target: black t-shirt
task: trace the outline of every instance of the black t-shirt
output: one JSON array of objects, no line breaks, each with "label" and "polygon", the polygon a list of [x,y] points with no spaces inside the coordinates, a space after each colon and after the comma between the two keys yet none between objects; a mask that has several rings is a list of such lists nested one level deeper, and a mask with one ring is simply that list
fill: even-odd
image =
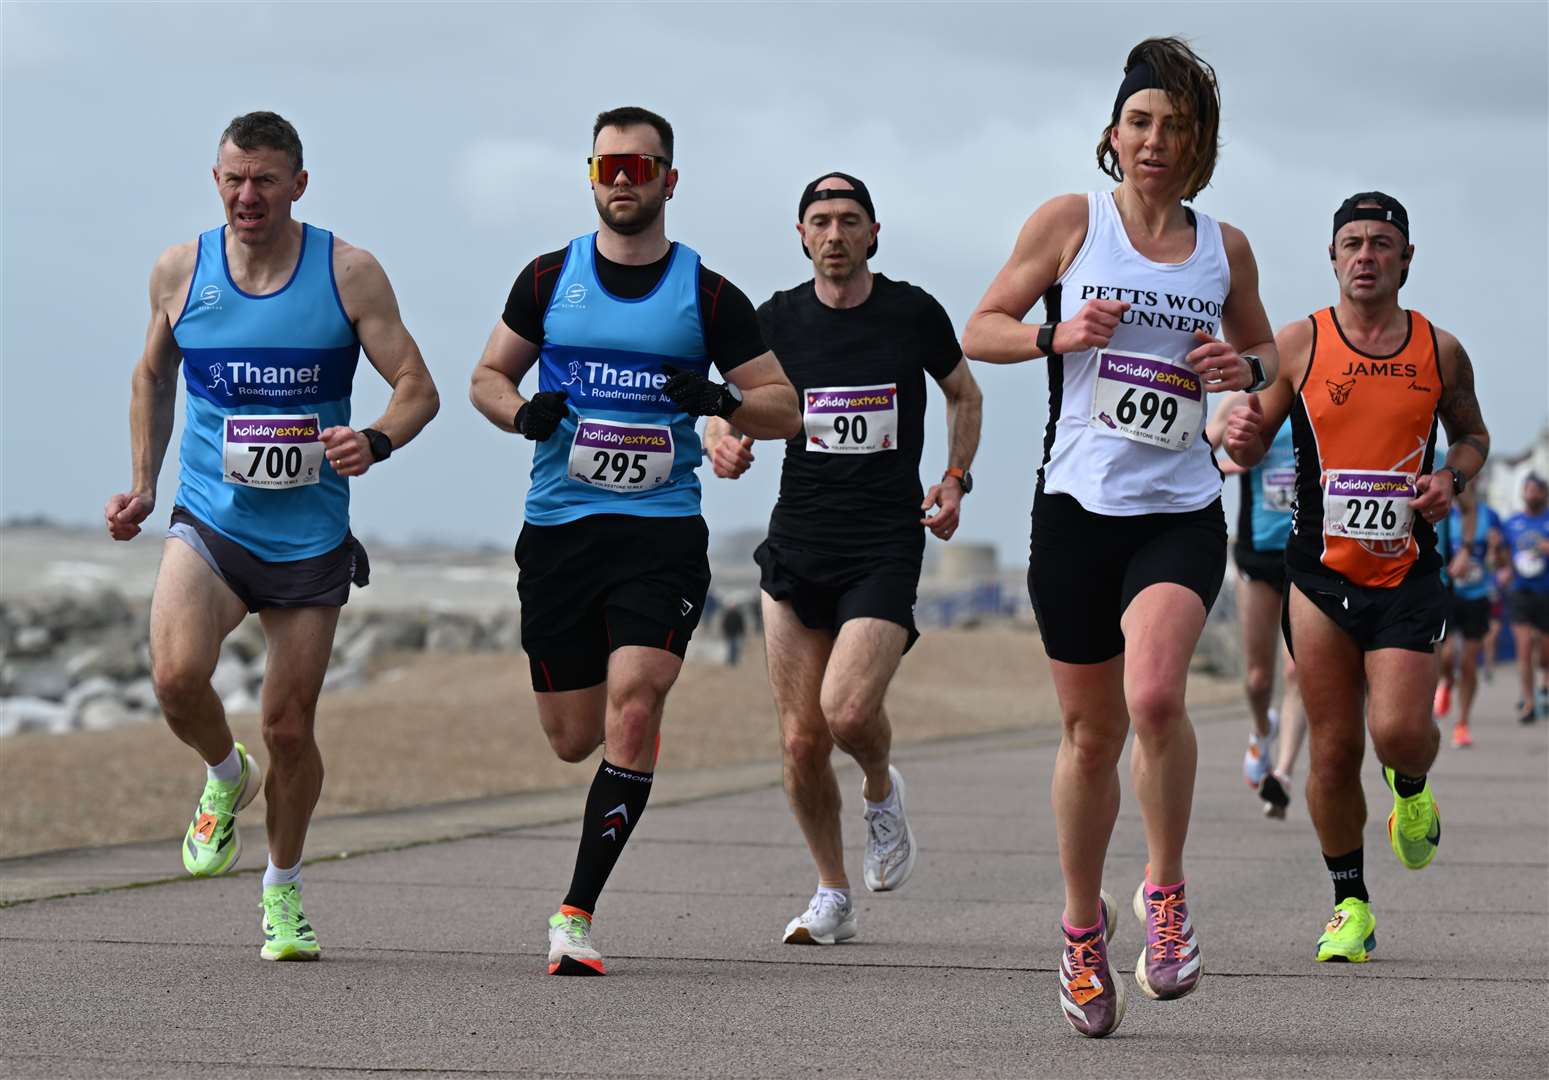
[{"label": "black t-shirt", "polygon": [[944,380],[963,359],[951,320],[938,302],[921,288],[877,274],[869,297],[856,308],[832,309],[818,300],[813,281],[776,294],[757,310],[764,335],[797,390],[805,421],[802,433],[787,441],[778,502],[771,516],[770,538],[807,549],[851,554],[883,548],[916,552],[923,549],[921,463],[927,392],[924,373]]},{"label": "black t-shirt", "polygon": [[[751,302],[744,293],[723,276],[699,264],[700,307],[706,353],[723,375],[768,350]],[[506,326],[525,339],[540,346],[544,343],[543,323],[569,247],[538,256],[521,271],[509,294],[503,316]],[[664,277],[676,244],[662,259],[647,265],[624,265],[609,260],[597,252],[594,260],[601,283],[612,295],[626,299],[637,299],[648,295]]]}]

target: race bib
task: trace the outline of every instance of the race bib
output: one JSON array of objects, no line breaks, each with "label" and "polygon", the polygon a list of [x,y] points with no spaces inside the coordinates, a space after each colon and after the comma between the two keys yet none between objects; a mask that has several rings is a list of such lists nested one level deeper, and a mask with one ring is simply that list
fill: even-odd
[{"label": "race bib", "polygon": [[325,450],[320,440],[320,426],[317,414],[294,415],[242,415],[225,417],[223,447],[223,480],[233,485],[269,490],[286,489],[318,484]]},{"label": "race bib", "polygon": [[[1526,547],[1515,552],[1513,556],[1513,565],[1518,575],[1524,578],[1535,578],[1544,573],[1546,566],[1545,557],[1533,547]],[[1529,543],[1533,542],[1532,538],[1525,538]]]},{"label": "race bib", "polygon": [[1185,367],[1178,366],[1163,357],[1134,353],[1102,352],[1100,358],[1091,412],[1091,424],[1108,428],[1134,441],[1175,451],[1186,449],[1202,426],[1204,414],[1204,395],[1198,376]]},{"label": "race bib", "polygon": [[815,388],[806,390],[804,396],[804,428],[807,451],[840,454],[869,454],[898,449],[897,384],[871,386]]},{"label": "race bib", "polygon": [[1290,512],[1293,508],[1295,491],[1296,473],[1295,468],[1281,468],[1279,469],[1265,469],[1261,474],[1262,508],[1268,511],[1279,512]]},{"label": "race bib", "polygon": [[1327,471],[1324,480],[1324,530],[1326,535],[1361,540],[1389,541],[1407,539],[1412,532],[1412,512],[1408,501],[1416,497],[1414,477],[1402,472],[1352,471]]},{"label": "race bib", "polygon": [[668,483],[673,466],[675,450],[671,428],[663,425],[635,424],[585,418],[579,421],[570,452],[568,474],[573,481],[615,492],[640,492]]}]

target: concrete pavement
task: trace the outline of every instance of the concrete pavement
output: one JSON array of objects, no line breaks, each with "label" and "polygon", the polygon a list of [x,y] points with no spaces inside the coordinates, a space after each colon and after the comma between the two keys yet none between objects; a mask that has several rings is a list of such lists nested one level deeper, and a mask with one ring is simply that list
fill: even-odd
[{"label": "concrete pavement", "polygon": [[[261,963],[255,874],[30,901],[0,911],[0,1076],[447,1075],[666,1077],[843,1076],[1542,1076],[1549,1073],[1549,724],[1522,729],[1512,719],[1508,671],[1484,695],[1472,751],[1444,751],[1433,775],[1444,820],[1443,848],[1432,868],[1411,874],[1389,852],[1383,825],[1390,799],[1370,761],[1367,861],[1380,945],[1367,966],[1315,965],[1312,950],[1333,899],[1298,789],[1287,822],[1266,821],[1239,777],[1246,722],[1235,709],[1197,716],[1201,762],[1188,859],[1191,902],[1209,975],[1183,1002],[1149,1002],[1131,985],[1129,1014],[1113,1039],[1083,1041],[1063,1023],[1054,982],[1062,894],[1047,794],[1054,744],[1048,730],[912,746],[899,753],[922,857],[914,879],[897,894],[860,894],[860,938],[829,949],[781,946],[783,924],[806,905],[815,876],[771,766],[688,776],[672,773],[670,724],[657,794],[601,902],[595,935],[613,973],[607,979],[561,980],[544,976],[545,922],[569,881],[581,795],[572,791],[319,824],[311,852],[396,848],[307,866],[306,905],[326,952],[321,964]],[[177,867],[177,843],[0,863],[0,896],[42,895],[165,877]],[[1143,936],[1127,904],[1145,863],[1138,810],[1127,791],[1106,873],[1122,912],[1113,953],[1131,968]],[[842,771],[853,881],[859,882],[858,772]],[[262,868],[261,832],[249,835],[243,867]]]}]

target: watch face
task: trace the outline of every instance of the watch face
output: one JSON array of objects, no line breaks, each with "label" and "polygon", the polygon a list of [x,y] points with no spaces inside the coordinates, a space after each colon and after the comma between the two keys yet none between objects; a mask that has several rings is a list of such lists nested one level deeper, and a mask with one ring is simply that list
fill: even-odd
[{"label": "watch face", "polygon": [[964,494],[971,493],[973,486],[973,478],[971,472],[965,471],[961,479],[961,483]]}]

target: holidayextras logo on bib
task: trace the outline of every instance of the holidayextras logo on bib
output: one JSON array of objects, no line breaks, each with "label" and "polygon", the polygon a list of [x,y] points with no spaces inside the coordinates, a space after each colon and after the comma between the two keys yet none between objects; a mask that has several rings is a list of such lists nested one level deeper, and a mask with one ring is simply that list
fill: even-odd
[{"label": "holidayextras logo on bib", "polygon": [[1193,373],[1162,361],[1141,356],[1110,352],[1102,354],[1099,377],[1150,389],[1160,390],[1176,396],[1197,400],[1202,399],[1202,389],[1199,378]]}]

